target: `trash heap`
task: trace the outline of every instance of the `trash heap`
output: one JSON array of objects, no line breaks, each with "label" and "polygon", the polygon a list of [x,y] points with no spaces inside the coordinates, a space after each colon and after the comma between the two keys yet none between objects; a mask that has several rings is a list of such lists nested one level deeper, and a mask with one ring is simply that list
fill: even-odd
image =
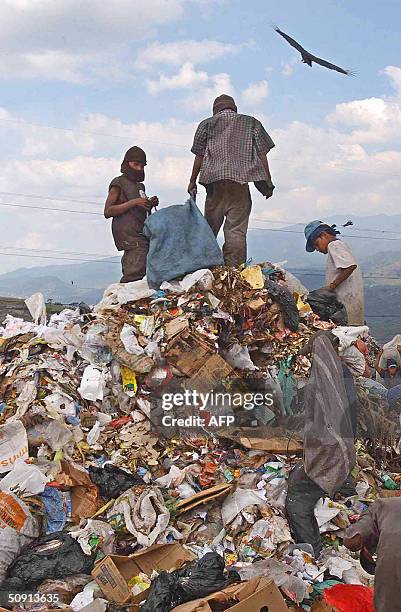
[{"label": "trash heap", "polygon": [[[299,353],[316,331],[334,328],[333,323],[320,320],[305,300],[306,291],[294,277],[268,262],[240,270],[225,267],[197,271],[152,291],[145,280],[109,286],[96,308],[67,309],[47,320],[43,299],[39,293],[26,301],[35,322],[28,322],[8,316],[0,329],[0,598],[6,608],[45,610],[59,607],[90,612],[121,609],[165,612],[172,610],[183,612],[217,609],[251,610],[270,604],[275,611],[307,609],[326,587],[341,582],[370,584],[358,561],[341,546],[341,531],[378,495],[396,494],[401,478],[397,470],[396,425],[383,416],[381,401],[361,389],[363,438],[358,442],[357,497],[344,503],[321,500],[315,511],[328,544],[317,562],[310,548],[293,544],[284,512],[288,473],[302,455],[302,414],[297,392],[305,383],[311,363]],[[221,385],[226,391],[234,381],[242,389],[268,388],[274,395],[274,402],[249,412],[239,404],[234,427],[201,427],[194,432],[180,425],[170,431],[160,426],[163,397],[187,390],[207,393]],[[384,449],[377,464],[377,428],[381,428]],[[393,461],[393,472],[384,472],[388,460]],[[11,599],[10,593],[32,594]]]}]

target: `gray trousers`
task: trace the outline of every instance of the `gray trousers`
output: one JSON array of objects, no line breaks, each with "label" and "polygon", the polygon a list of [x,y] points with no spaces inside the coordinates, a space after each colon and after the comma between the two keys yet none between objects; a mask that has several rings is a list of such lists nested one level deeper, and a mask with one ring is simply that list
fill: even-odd
[{"label": "gray trousers", "polygon": [[144,237],[139,236],[134,247],[124,251],[121,261],[122,267],[122,273],[123,275],[120,281],[122,283],[130,282],[142,279],[146,273],[146,260],[149,248],[149,241]]},{"label": "gray trousers", "polygon": [[[286,501],[286,513],[292,535],[294,539],[295,543],[307,543],[311,544],[314,550],[316,559],[322,550],[322,543],[318,524],[314,513],[314,509],[316,504],[320,498],[327,497],[327,493],[306,475],[302,462],[294,467],[289,476],[288,481],[288,489]],[[348,497],[356,494],[354,480],[350,474],[338,492],[344,497]]]},{"label": "gray trousers", "polygon": [[248,223],[252,205],[248,184],[241,184],[231,181],[219,181],[206,186],[207,195],[205,205],[205,216],[216,237],[224,222],[223,230],[225,242],[223,248],[224,261],[227,266],[238,266],[245,262],[247,257],[247,251],[246,236],[248,227]]}]

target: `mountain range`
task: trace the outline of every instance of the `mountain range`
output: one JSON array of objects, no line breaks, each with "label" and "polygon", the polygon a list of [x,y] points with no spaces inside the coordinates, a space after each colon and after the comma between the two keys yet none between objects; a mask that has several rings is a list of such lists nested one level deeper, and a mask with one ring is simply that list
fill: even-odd
[{"label": "mountain range", "polygon": [[[366,305],[367,319],[380,336],[398,332],[401,327],[401,310],[399,306],[401,298],[401,215],[381,215],[371,216],[334,216],[325,220],[331,224],[335,223],[346,241],[350,245],[362,268],[365,276]],[[0,295],[6,297],[18,297],[25,298],[36,292],[41,292],[47,300],[64,303],[85,302],[91,304],[98,302],[105,287],[114,282],[118,282],[120,277],[120,256],[103,260],[61,265],[51,265],[22,268],[0,275]],[[313,289],[323,285],[325,258],[320,254],[306,252],[302,225],[295,224],[275,229],[250,229],[248,235],[248,256],[254,261],[286,262],[285,267],[297,275],[308,288]],[[351,220],[353,225],[343,228],[342,225]]]}]

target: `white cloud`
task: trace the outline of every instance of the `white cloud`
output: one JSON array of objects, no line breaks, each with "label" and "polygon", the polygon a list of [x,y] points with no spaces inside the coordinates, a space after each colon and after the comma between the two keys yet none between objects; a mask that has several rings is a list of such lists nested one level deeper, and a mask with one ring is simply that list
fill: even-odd
[{"label": "white cloud", "polygon": [[187,40],[165,43],[155,42],[149,45],[137,55],[137,65],[142,68],[147,69],[150,65],[159,64],[178,66],[188,62],[194,65],[206,63],[227,55],[231,55],[237,53],[244,45],[239,44],[223,43],[218,41],[205,39],[201,41],[191,40]]},{"label": "white cloud", "polygon": [[160,75],[158,80],[148,80],[147,83],[148,91],[153,94],[161,92],[159,91],[180,89],[197,88],[207,83],[209,79],[209,77],[207,73],[203,71],[196,71],[192,63],[186,62],[181,68],[177,74],[170,77],[163,74]]},{"label": "white cloud", "polygon": [[397,95],[401,97],[401,69],[400,67],[392,66],[387,66],[384,70],[383,72],[388,76],[390,80],[392,85],[396,91]]},{"label": "white cloud", "polygon": [[181,19],[185,11],[185,0],[109,0],[105,2],[101,0],[28,0],[1,0],[0,5],[0,78],[40,78],[61,80],[76,84],[101,78],[120,78],[123,71],[127,76],[132,74],[133,62],[129,48],[133,41],[143,40],[156,35],[158,27]]},{"label": "white cloud", "polygon": [[281,74],[286,77],[290,77],[293,73],[294,67],[298,62],[298,58],[293,57],[288,61],[283,63],[282,68]]},{"label": "white cloud", "polygon": [[242,93],[242,99],[245,104],[252,107],[256,107],[260,105],[264,101],[268,95],[268,83],[266,80],[262,80],[262,81],[250,84]]}]

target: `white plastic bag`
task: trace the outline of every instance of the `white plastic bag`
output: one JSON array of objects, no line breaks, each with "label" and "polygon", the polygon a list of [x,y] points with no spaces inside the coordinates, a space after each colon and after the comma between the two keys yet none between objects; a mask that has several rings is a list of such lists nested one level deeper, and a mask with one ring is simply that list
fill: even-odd
[{"label": "white plastic bag", "polygon": [[37,466],[23,462],[25,461],[18,460],[14,465],[12,470],[0,481],[0,489],[3,491],[11,491],[17,488],[22,492],[32,495],[35,495],[43,492],[47,483],[51,479],[44,474]]},{"label": "white plastic bag", "polygon": [[186,292],[197,283],[202,290],[211,290],[214,279],[212,272],[208,269],[200,269],[185,276],[180,280],[165,281],[161,284],[160,289],[166,291],[171,291],[175,293],[184,293]]},{"label": "white plastic bag", "polygon": [[20,459],[24,461],[29,458],[28,445],[28,440],[25,428],[21,421],[17,421],[11,422],[6,422],[4,425],[0,426],[0,474],[11,470],[15,462]]},{"label": "white plastic bag", "polygon": [[82,398],[91,401],[103,400],[103,396],[105,385],[105,381],[103,372],[91,365],[88,365],[84,370],[81,382],[78,391]]},{"label": "white plastic bag", "polygon": [[234,368],[242,370],[251,370],[253,371],[258,369],[256,365],[252,361],[250,357],[248,348],[244,347],[239,344],[234,344],[229,350],[223,352],[223,356],[226,361],[230,365]]},{"label": "white plastic bag", "polygon": [[137,339],[135,327],[125,324],[124,325],[120,333],[120,338],[123,344],[125,349],[129,354],[136,355],[140,355],[144,354],[144,350],[139,344]]}]

